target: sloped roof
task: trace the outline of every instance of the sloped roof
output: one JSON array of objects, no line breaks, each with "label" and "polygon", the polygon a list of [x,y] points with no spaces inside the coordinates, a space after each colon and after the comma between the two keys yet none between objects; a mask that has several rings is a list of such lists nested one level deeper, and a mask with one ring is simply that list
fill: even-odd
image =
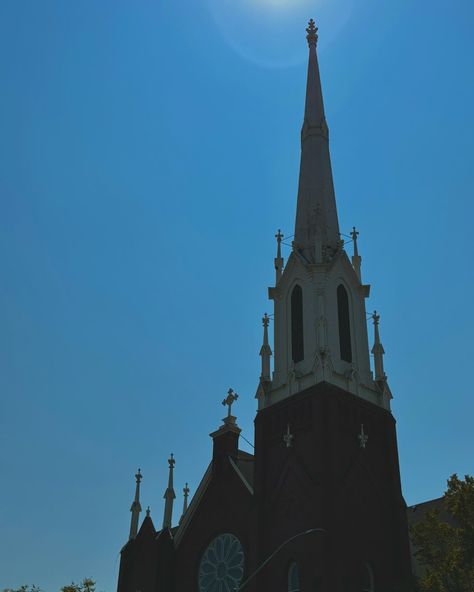
[{"label": "sloped roof", "polygon": [[254,455],[251,454],[244,451],[239,450],[236,462],[237,467],[241,473],[245,480],[250,486],[253,490],[254,484]]}]

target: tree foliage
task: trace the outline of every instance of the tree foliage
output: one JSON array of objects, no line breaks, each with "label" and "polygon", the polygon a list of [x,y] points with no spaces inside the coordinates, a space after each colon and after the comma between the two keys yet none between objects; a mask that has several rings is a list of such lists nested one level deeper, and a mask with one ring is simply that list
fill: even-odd
[{"label": "tree foliage", "polygon": [[420,589],[424,592],[474,592],[474,477],[467,475],[462,481],[454,473],[447,482],[448,487],[444,497],[444,508],[452,519],[449,523],[442,519],[439,509],[428,512],[423,520],[412,526],[411,531],[412,541],[416,548],[415,555],[424,568],[424,572],[419,581]]},{"label": "tree foliage", "polygon": [[[96,582],[90,578],[84,578],[80,584],[77,584],[71,581],[71,584],[61,587],[60,592],[95,592]],[[3,592],[43,592],[42,589],[37,586],[33,585],[23,585],[16,589],[6,588],[1,591]]]}]

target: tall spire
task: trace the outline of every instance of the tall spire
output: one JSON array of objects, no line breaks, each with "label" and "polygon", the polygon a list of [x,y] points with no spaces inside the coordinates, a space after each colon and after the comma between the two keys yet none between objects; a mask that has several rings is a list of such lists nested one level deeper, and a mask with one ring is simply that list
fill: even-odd
[{"label": "tall spire", "polygon": [[371,351],[374,356],[375,382],[386,381],[386,376],[384,370],[383,360],[384,350],[383,346],[380,340],[379,330],[379,326],[380,314],[379,316],[375,310],[372,316],[374,327],[374,345]]},{"label": "tall spire", "polygon": [[263,343],[260,352],[262,368],[261,369],[261,377],[260,377],[262,381],[270,381],[270,359],[272,355],[272,351],[269,345],[268,336],[268,326],[270,321],[269,317],[266,312],[262,318],[263,328],[264,328]]},{"label": "tall spire", "polygon": [[139,515],[141,511],[141,507],[139,499],[140,497],[140,483],[142,479],[142,475],[139,468],[136,475],[135,474],[136,484],[135,497],[130,509],[131,513],[131,521],[129,539],[133,539],[137,536],[138,530]]},{"label": "tall spire", "polygon": [[173,473],[175,462],[172,452],[168,460],[169,466],[169,473],[168,486],[164,494],[165,504],[163,524],[163,529],[167,528],[171,528],[172,522],[173,502],[176,497],[173,486]]},{"label": "tall spire", "polygon": [[319,263],[332,256],[340,246],[340,238],[329,150],[329,133],[325,116],[316,47],[318,38],[317,29],[312,18],[306,30],[309,49],[309,56],[304,121],[301,133],[301,156],[297,208],[295,227],[294,248],[298,251],[311,263]]}]

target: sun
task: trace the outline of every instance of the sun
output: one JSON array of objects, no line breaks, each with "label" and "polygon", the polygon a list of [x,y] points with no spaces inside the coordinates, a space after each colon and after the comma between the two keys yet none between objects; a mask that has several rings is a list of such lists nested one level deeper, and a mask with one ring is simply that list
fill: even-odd
[{"label": "sun", "polygon": [[355,0],[206,0],[217,27],[228,44],[241,56],[263,67],[288,67],[304,61],[307,57],[304,36],[308,20],[312,17],[320,29],[320,48],[324,48],[340,33],[351,17]]}]

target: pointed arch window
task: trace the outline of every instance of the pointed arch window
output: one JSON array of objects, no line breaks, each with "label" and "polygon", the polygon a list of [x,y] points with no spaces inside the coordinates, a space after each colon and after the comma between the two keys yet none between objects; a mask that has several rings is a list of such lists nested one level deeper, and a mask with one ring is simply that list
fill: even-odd
[{"label": "pointed arch window", "polygon": [[347,291],[341,283],[337,289],[338,324],[339,328],[340,358],[345,361],[351,363],[352,359],[351,334],[350,329],[349,299]]},{"label": "pointed arch window", "polygon": [[288,572],[288,592],[300,592],[300,581],[299,570],[298,566],[296,562],[292,562],[289,567]]},{"label": "pointed arch window", "polygon": [[303,326],[303,298],[301,286],[296,285],[293,290],[291,296],[291,337],[292,359],[294,363],[301,362],[304,358],[304,349]]},{"label": "pointed arch window", "polygon": [[374,581],[374,576],[372,568],[370,564],[366,563],[364,566],[363,577],[363,581],[362,592],[375,592]]}]

